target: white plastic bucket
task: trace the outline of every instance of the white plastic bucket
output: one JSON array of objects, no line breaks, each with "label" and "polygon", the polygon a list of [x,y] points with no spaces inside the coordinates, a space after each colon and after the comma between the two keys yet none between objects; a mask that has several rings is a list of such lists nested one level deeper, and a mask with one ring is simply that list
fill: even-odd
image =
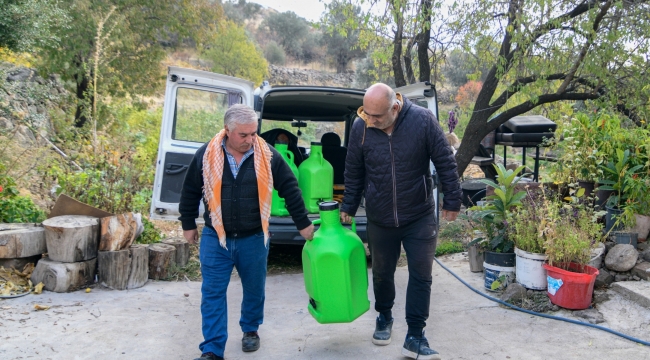
[{"label": "white plastic bucket", "polygon": [[[516,267],[503,267],[490,264],[483,262],[484,270],[484,285],[487,290],[491,291],[495,291],[500,290],[506,287],[515,280],[515,275]],[[497,289],[492,289],[492,285],[497,279],[501,284]]]},{"label": "white plastic bucket", "polygon": [[516,261],[516,275],[517,273],[516,281],[527,289],[538,290],[547,290],[547,272],[542,266],[546,260],[546,255],[527,252],[519,249],[515,247]]}]

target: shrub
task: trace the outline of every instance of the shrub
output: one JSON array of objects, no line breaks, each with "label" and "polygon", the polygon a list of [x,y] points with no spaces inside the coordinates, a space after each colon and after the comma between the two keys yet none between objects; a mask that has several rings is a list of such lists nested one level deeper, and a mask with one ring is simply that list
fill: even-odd
[{"label": "shrub", "polygon": [[0,163],[0,223],[15,223],[38,222],[45,220],[45,213],[41,209],[37,207],[29,197],[20,195],[13,178],[6,175],[6,170],[4,165]]},{"label": "shrub", "polygon": [[275,65],[284,65],[286,61],[286,55],[284,49],[278,45],[275,41],[270,41],[267,45],[264,51],[264,55],[268,62]]}]

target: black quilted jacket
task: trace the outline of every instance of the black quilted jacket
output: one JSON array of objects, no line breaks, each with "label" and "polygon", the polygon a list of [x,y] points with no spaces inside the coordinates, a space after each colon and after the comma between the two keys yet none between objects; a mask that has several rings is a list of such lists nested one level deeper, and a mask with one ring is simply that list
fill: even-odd
[{"label": "black quilted jacket", "polygon": [[444,133],[437,120],[430,110],[414,105],[407,98],[395,124],[393,132],[390,136],[383,131],[375,128],[367,128],[363,120],[357,117],[352,127],[349,140],[345,171],[345,193],[341,210],[351,215],[356,214],[364,189],[367,219],[380,226],[395,227],[404,226],[434,211],[434,200],[432,194],[433,183],[429,165],[430,159],[436,167],[444,196],[443,210],[460,211],[462,194],[457,173],[457,165]]}]

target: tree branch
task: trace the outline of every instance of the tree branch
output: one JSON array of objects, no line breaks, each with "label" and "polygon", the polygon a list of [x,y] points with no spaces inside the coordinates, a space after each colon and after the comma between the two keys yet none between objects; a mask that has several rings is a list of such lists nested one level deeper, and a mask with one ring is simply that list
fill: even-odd
[{"label": "tree branch", "polygon": [[525,85],[535,82],[540,79],[551,81],[554,80],[559,80],[565,78],[566,74],[564,73],[556,73],[558,74],[544,75],[539,76],[535,75],[518,79],[499,95],[499,97],[492,102],[489,106],[492,107],[499,106],[503,106],[512,95],[516,93]]},{"label": "tree branch", "polygon": [[586,42],[581,50],[577,60],[569,71],[563,82],[559,88],[558,87],[557,93],[561,93],[565,91],[586,56],[589,49],[592,45],[595,39],[601,22],[604,17],[610,8],[613,2],[612,0],[608,0],[603,6],[598,14],[594,20],[592,31],[589,35]]},{"label": "tree branch", "polygon": [[534,102],[531,100],[525,102],[501,113],[487,123],[489,130],[488,132],[495,129],[504,122],[511,118],[525,113],[543,104],[564,100],[571,100],[575,101],[584,100],[591,100],[598,99],[601,95],[598,93],[567,93],[569,92],[560,94],[555,93],[551,94],[545,94],[538,97],[537,101]]}]

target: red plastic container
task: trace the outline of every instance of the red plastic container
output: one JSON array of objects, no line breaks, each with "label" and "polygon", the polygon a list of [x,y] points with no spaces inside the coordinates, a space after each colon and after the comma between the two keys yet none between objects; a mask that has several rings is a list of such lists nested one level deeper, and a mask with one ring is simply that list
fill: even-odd
[{"label": "red plastic container", "polygon": [[[599,273],[598,269],[587,265],[583,266],[570,262],[569,267],[570,271],[546,264],[542,265],[547,271],[547,275],[548,285],[547,290],[550,301],[554,304],[567,309],[580,310],[588,308],[591,304],[594,285],[596,278]],[[581,270],[585,272],[573,272]]]}]

